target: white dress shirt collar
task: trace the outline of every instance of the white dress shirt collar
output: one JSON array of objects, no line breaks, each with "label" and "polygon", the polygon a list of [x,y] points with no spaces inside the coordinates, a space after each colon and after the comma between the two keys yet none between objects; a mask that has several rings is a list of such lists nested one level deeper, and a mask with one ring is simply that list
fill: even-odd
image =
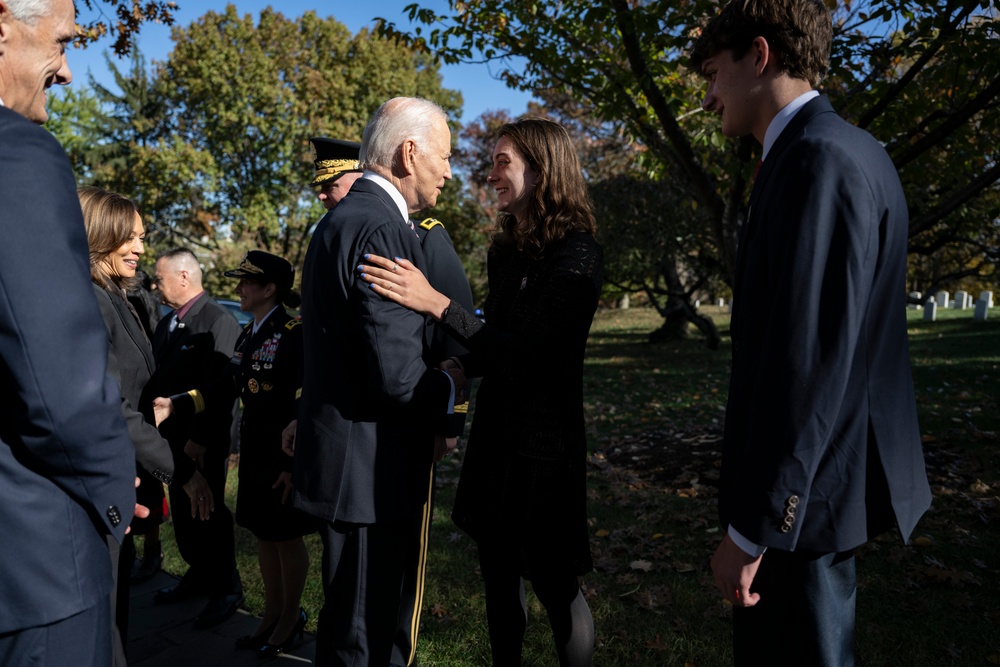
[{"label": "white dress shirt collar", "polygon": [[408,208],[405,200],[400,192],[384,177],[372,171],[365,170],[361,178],[370,180],[378,185],[388,193],[397,206],[404,221],[408,221]]},{"label": "white dress shirt collar", "polygon": [[279,307],[276,305],[259,321],[261,322],[254,321],[252,331],[252,336],[256,335],[260,328],[275,311]]},{"label": "white dress shirt collar", "polygon": [[772,120],[765,133],[762,149],[762,154],[761,161],[765,160],[770,149],[785,128],[790,122],[799,109],[812,99],[819,96],[819,92],[815,90],[811,90],[797,97],[780,110]]}]

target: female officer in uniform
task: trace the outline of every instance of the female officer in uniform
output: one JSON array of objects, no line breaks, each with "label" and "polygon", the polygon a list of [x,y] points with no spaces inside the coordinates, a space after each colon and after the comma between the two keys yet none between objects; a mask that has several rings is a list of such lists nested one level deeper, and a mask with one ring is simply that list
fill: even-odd
[{"label": "female officer in uniform", "polygon": [[300,322],[285,311],[281,304],[296,307],[301,299],[291,290],[295,271],[285,259],[262,251],[249,251],[239,267],[224,274],[241,280],[236,288],[242,310],[254,315],[237,341],[229,373],[213,385],[169,398],[155,399],[158,422],[174,411],[201,411],[206,403],[232,399],[237,392],[244,402],[240,433],[241,448],[236,522],[251,531],[258,540],[259,560],[265,595],[264,613],[255,633],[235,640],[237,647],[258,650],[262,657],[273,657],[289,649],[297,635],[301,637],[306,620],[305,612],[299,607],[308,569],[308,553],[302,536],[313,531],[312,519],[290,506],[292,458],[281,451],[281,431],[296,417],[298,396],[301,390],[302,338]]}]

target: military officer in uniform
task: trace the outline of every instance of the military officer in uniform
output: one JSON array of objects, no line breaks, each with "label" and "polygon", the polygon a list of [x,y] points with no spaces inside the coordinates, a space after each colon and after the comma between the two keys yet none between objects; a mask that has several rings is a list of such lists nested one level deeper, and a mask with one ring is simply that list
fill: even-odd
[{"label": "military officer in uniform", "polygon": [[241,449],[236,521],[257,537],[259,562],[264,586],[264,613],[254,633],[235,640],[238,648],[257,650],[262,657],[274,657],[288,650],[301,635],[307,618],[299,606],[308,570],[309,559],[303,536],[315,531],[313,519],[291,506],[291,474],[293,459],[281,451],[281,432],[295,416],[301,389],[302,365],[302,324],[281,306],[297,307],[302,300],[292,289],[294,272],[289,262],[279,256],[257,250],[248,252],[238,268],[225,272],[225,276],[240,279],[236,288],[241,310],[254,315],[238,338],[228,371],[217,382],[168,398],[157,398],[154,404],[159,419],[173,413],[192,415],[218,404],[229,405],[239,395],[244,407],[240,427]]},{"label": "military officer in uniform", "polygon": [[359,143],[314,136],[310,141],[314,148],[315,175],[309,186],[317,188],[317,195],[326,210],[331,210],[348,192],[353,184],[363,173],[359,165]]}]

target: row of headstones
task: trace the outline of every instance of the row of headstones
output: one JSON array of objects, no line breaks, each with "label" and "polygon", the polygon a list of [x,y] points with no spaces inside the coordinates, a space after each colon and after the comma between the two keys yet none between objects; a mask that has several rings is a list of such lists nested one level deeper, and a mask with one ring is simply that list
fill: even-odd
[{"label": "row of headstones", "polygon": [[[910,304],[911,309],[924,309],[924,321],[935,321],[938,308],[950,308],[962,310],[974,307],[974,320],[983,321],[987,319],[988,310],[994,307],[993,291],[982,291],[977,301],[973,304],[972,295],[965,291],[957,291],[952,299],[947,291],[940,291],[933,297],[928,299],[922,306],[918,304]],[[920,292],[911,292],[909,296],[914,300],[919,300],[922,296]]]}]

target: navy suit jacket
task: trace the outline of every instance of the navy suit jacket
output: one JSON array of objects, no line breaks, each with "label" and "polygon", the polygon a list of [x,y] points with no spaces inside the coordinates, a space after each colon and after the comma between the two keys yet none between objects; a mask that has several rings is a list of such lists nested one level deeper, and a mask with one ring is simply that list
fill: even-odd
[{"label": "navy suit jacket", "polygon": [[0,419],[0,634],[56,622],[99,604],[107,605],[113,577],[106,538],[121,539],[134,511],[135,452],[120,414],[120,390],[107,374],[107,336],[90,283],[87,240],[72,171],[64,152],[50,133],[6,108],[0,108],[0,231]]},{"label": "navy suit jacket", "polygon": [[434,429],[445,413],[450,384],[445,374],[432,368],[424,316],[377,296],[355,271],[366,253],[406,257],[426,274],[427,268],[420,241],[388,194],[371,180],[359,179],[345,198],[321,220],[310,243],[303,270],[303,300],[304,368],[293,475],[296,506],[324,520],[363,524],[406,518],[427,499],[427,482],[432,462]]},{"label": "navy suit jacket", "polygon": [[853,549],[896,523],[905,541],[931,501],[922,452],[908,353],[905,312],[908,211],[898,176],[889,156],[873,137],[837,116],[825,97],[818,97],[801,108],[773,145],[755,182],[740,239],[732,317],[733,365],[725,428],[720,505],[720,519],[757,544],[792,551],[836,552]]}]

